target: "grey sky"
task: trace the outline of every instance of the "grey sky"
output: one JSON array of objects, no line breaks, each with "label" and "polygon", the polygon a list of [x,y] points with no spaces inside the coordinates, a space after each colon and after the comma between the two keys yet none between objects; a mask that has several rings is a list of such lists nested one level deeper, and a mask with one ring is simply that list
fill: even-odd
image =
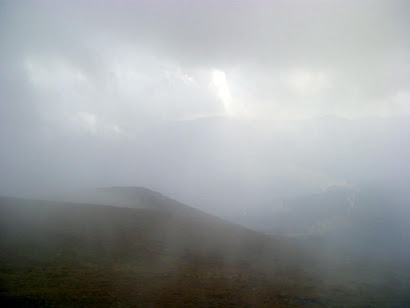
[{"label": "grey sky", "polygon": [[405,187],[409,180],[410,134],[410,46],[409,1],[57,1],[0,1],[0,10],[0,192],[6,194],[31,194],[87,186],[134,185],[145,186],[198,206],[212,210],[225,206],[234,208],[257,202],[267,202],[276,196],[315,191],[332,184],[359,185],[370,182]]}]

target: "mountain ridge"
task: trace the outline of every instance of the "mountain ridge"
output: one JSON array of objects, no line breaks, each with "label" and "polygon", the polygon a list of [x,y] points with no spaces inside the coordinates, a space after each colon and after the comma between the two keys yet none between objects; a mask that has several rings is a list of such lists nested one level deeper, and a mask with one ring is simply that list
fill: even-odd
[{"label": "mountain ridge", "polygon": [[99,188],[74,191],[68,193],[64,193],[58,196],[54,196],[50,199],[57,201],[64,201],[81,203],[102,204],[120,207],[147,209],[172,213],[179,215],[190,216],[198,216],[211,215],[193,207],[175,200],[156,191],[144,187],[136,186],[112,186],[110,187],[99,187]]}]

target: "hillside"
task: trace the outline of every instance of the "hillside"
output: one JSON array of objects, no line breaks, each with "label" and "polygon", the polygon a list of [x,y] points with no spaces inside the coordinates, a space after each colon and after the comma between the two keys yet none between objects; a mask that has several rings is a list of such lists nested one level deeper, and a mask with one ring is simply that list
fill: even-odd
[{"label": "hillside", "polygon": [[[295,288],[301,275],[294,263],[288,272],[281,264],[285,262],[289,267],[293,262],[283,255],[291,252],[290,247],[252,231],[212,218],[189,218],[148,210],[86,204],[76,204],[18,199],[2,197],[0,201],[1,251],[1,298],[6,303],[21,303],[73,305],[83,302],[97,306],[118,304],[125,305],[165,304],[208,305],[214,303],[237,305],[262,301],[279,302],[284,299],[277,297],[286,286]],[[283,275],[287,276],[280,287],[272,287],[281,280]],[[278,277],[271,280],[275,272]]]},{"label": "hillside", "polygon": [[[395,275],[403,268],[394,269],[393,277],[380,279],[380,275],[375,278],[373,269],[369,263],[350,263],[350,277],[344,269],[333,265],[326,267],[300,247],[292,245],[210,216],[190,217],[171,214],[166,212],[89,204],[79,204],[0,197],[0,299],[2,306],[106,306],[137,307],[141,306],[170,307],[279,307],[302,306],[316,307],[343,306],[362,307],[377,303],[392,303],[402,307],[409,302],[405,283],[407,278]],[[380,291],[375,298],[374,290]]]},{"label": "hillside", "polygon": [[153,210],[187,216],[197,217],[206,215],[206,214],[194,208],[165,196],[158,192],[153,191],[149,189],[141,187],[103,187],[105,188],[100,188],[77,191],[62,194],[58,196],[54,196],[54,200],[63,201],[96,204],[100,204],[131,208]]}]

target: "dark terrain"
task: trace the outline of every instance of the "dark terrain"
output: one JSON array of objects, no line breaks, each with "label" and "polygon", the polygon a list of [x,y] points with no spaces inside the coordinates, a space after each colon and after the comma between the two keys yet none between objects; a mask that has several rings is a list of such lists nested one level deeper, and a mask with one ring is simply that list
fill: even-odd
[{"label": "dark terrain", "polygon": [[[352,258],[347,255],[325,255],[312,244],[308,247],[302,243],[280,240],[247,229],[193,209],[178,206],[170,199],[154,193],[155,199],[145,199],[141,197],[139,202],[149,202],[142,208],[126,208],[103,205],[21,199],[4,197],[0,198],[0,301],[3,306],[78,306],[151,307],[286,307],[295,306],[318,307],[406,307],[410,306],[409,281],[409,269],[404,262],[381,262],[377,259]],[[179,210],[162,211],[167,202]],[[156,209],[150,209],[150,203],[155,205]]]}]

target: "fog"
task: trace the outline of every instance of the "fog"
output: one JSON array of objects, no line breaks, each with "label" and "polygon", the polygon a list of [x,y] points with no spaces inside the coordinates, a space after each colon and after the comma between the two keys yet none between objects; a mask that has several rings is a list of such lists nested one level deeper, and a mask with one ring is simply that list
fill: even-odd
[{"label": "fog", "polygon": [[166,0],[0,1],[0,306],[68,306],[249,307],[313,306],[318,307],[410,307],[410,36],[410,2],[405,0],[281,1],[249,0]]},{"label": "fog", "polygon": [[194,1],[32,1],[28,2],[2,1],[0,5],[0,194],[17,196],[44,196],[60,191],[109,186],[140,186],[152,189],[202,210],[228,217],[251,211],[255,208],[276,207],[272,200],[319,193],[334,185],[360,190],[366,187],[381,187],[405,196],[410,182],[410,78],[409,3],[405,1]]}]

